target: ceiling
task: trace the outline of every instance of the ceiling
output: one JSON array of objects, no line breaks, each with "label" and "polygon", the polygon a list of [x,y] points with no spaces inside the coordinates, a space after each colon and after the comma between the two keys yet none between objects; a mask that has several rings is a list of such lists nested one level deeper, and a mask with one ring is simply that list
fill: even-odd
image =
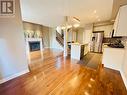
[{"label": "ceiling", "polygon": [[82,27],[83,26],[86,24],[92,23],[109,20],[111,19],[112,12],[113,0],[19,0],[21,1],[21,5],[22,19],[25,21],[36,23],[51,27],[55,27],[60,25],[63,24],[64,18],[64,16],[73,16],[79,19],[80,19]]}]

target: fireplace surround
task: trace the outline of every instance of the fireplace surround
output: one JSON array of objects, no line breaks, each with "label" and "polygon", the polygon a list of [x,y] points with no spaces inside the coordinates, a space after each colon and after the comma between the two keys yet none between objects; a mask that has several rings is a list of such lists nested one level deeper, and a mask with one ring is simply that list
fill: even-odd
[{"label": "fireplace surround", "polygon": [[29,62],[30,60],[30,52],[39,51],[42,53],[43,48],[42,43],[42,39],[40,38],[28,38],[24,39],[26,40],[26,51]]}]

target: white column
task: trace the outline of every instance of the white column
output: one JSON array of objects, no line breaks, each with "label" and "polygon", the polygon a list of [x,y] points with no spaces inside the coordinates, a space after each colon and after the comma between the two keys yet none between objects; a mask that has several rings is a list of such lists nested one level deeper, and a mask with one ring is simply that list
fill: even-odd
[{"label": "white column", "polygon": [[68,55],[67,50],[68,46],[67,45],[67,27],[64,32],[64,56],[66,57]]},{"label": "white column", "polygon": [[67,43],[67,27],[68,17],[66,15],[65,20],[65,25],[64,38],[64,56],[66,57],[68,55],[67,48],[68,48]]},{"label": "white column", "polygon": [[71,41],[74,41],[73,33],[73,29],[72,27],[71,36]]}]

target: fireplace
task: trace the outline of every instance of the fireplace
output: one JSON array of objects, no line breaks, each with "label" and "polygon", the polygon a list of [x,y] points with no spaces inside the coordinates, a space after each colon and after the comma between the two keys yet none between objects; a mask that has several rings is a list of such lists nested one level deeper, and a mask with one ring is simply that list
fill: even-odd
[{"label": "fireplace", "polygon": [[30,52],[37,51],[41,51],[42,53],[43,48],[42,43],[42,39],[40,38],[27,38],[26,41],[26,50],[28,57],[30,53]]},{"label": "fireplace", "polygon": [[26,52],[28,59],[28,63],[31,63],[31,55],[33,52],[37,52],[36,51],[41,53],[41,57],[43,57],[43,49],[42,42],[42,38],[28,38],[24,39],[26,40]]},{"label": "fireplace", "polygon": [[39,51],[40,49],[40,41],[36,41],[32,42],[29,42],[29,44],[30,52],[35,51]]}]

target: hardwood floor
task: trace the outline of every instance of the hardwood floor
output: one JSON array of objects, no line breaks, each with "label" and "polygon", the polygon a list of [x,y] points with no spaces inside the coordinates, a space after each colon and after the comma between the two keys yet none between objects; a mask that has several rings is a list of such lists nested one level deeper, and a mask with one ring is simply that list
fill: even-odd
[{"label": "hardwood floor", "polygon": [[102,60],[101,61],[102,57],[102,54],[100,53],[95,53],[91,52],[89,53],[83,57],[79,62],[78,60],[78,64],[80,64],[88,68],[91,68],[96,70],[97,68],[98,70],[98,66],[101,64]]},{"label": "hardwood floor", "polygon": [[97,70],[89,68],[86,67],[76,63],[79,61],[70,59],[69,57],[65,58],[62,55],[62,51],[53,49],[54,50],[49,49],[45,49],[43,53],[43,55],[40,60],[39,60],[38,56],[36,62],[35,59],[31,61],[30,68],[31,73],[26,74],[12,80],[0,85],[0,95],[127,95],[127,92],[123,83],[120,73],[117,71],[112,70],[107,68],[102,68]]}]

